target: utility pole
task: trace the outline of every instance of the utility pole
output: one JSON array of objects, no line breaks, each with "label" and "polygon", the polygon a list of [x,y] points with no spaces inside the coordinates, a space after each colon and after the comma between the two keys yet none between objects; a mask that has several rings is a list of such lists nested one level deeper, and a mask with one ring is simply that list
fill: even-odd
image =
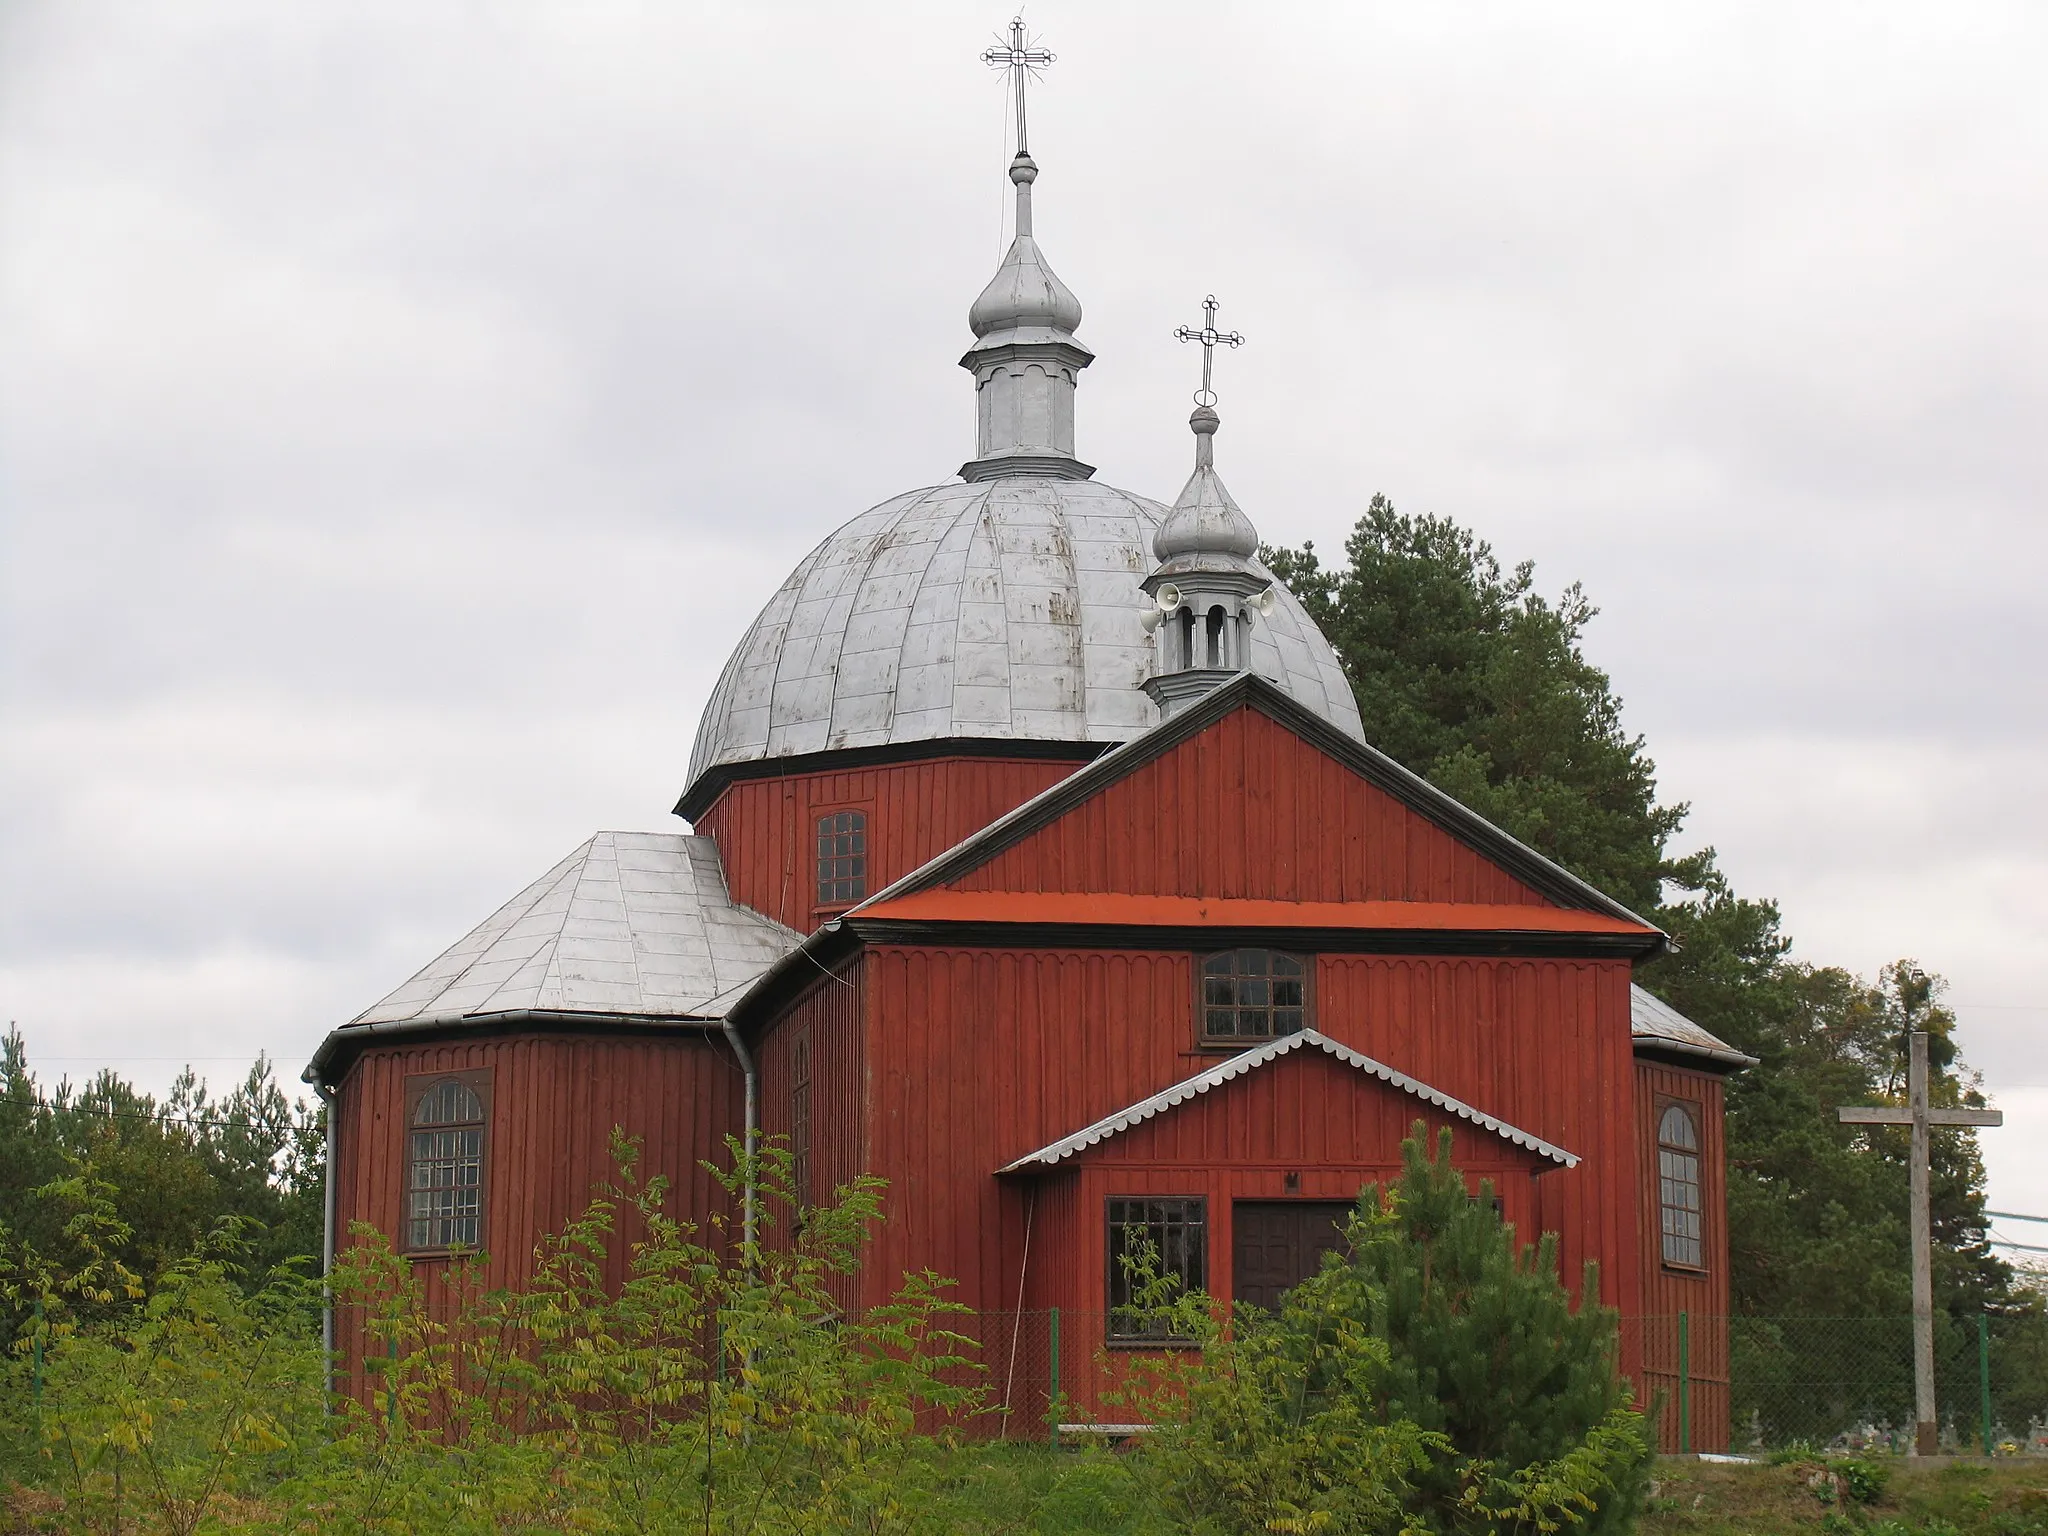
[{"label": "utility pole", "polygon": [[1934,1381],[1932,1247],[1929,1175],[1930,1132],[1932,1128],[1997,1127],[2004,1123],[2000,1110],[1931,1109],[1928,1102],[1929,1064],[1927,1031],[1910,1030],[1908,1106],[1847,1106],[1836,1109],[1840,1122],[1864,1125],[1905,1125],[1911,1127],[1910,1180],[1916,1410],[1915,1455],[1932,1456],[1938,1451],[1938,1426]]}]

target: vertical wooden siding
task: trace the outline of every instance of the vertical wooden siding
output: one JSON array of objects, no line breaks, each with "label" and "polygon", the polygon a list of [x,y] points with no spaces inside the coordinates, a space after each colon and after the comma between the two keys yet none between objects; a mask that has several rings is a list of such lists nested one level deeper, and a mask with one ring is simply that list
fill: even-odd
[{"label": "vertical wooden siding", "polygon": [[[519,1035],[368,1050],[352,1065],[338,1092],[337,1243],[346,1247],[353,1224],[363,1222],[394,1238],[402,1222],[406,1169],[405,1080],[409,1075],[487,1069],[492,1073],[492,1102],[486,1153],[485,1284],[512,1285],[529,1276],[535,1242],[586,1208],[596,1187],[616,1177],[609,1146],[614,1126],[642,1140],[641,1177],[663,1174],[671,1180],[670,1211],[699,1220],[725,1207],[724,1193],[700,1164],[724,1159],[724,1137],[743,1125],[743,1077],[721,1041],[694,1036],[628,1037]],[[616,1285],[624,1276],[623,1242],[612,1253],[609,1278]],[[447,1260],[420,1259],[429,1272],[445,1267]],[[352,1360],[359,1340],[343,1339]]]},{"label": "vertical wooden siding", "polygon": [[735,781],[694,826],[717,842],[733,899],[805,933],[816,929],[826,917],[816,906],[815,821],[827,809],[862,808],[868,815],[869,893],[903,876],[1078,769],[1079,762],[977,758],[936,758],[850,770]]},{"label": "vertical wooden siding", "polygon": [[962,890],[1103,892],[1313,901],[1406,900],[1552,906],[1556,905],[1262,712],[1245,707],[1138,769],[957,881]]},{"label": "vertical wooden siding", "polygon": [[[993,1170],[1199,1071],[1218,1058],[1194,1048],[1191,955],[1171,952],[887,947],[870,952],[868,991],[869,1138],[872,1170],[890,1180],[890,1219],[878,1238],[873,1275],[929,1266],[961,1280],[960,1299],[974,1308],[1012,1306],[1020,1253],[1019,1203],[1006,1203]],[[1604,1300],[1630,1314],[1640,1310],[1637,1150],[1628,1026],[1628,962],[1323,955],[1319,963],[1317,1027],[1335,1038],[1584,1157],[1581,1166],[1540,1180],[1544,1223],[1559,1230],[1567,1280],[1575,1281],[1584,1258],[1600,1260]],[[1283,1195],[1281,1165],[1270,1166],[1271,1198]],[[1206,1155],[1226,1164],[1236,1154],[1226,1141]],[[1033,1268],[1071,1261],[1034,1253]],[[1460,1138],[1463,1156],[1479,1132]]]},{"label": "vertical wooden siding", "polygon": [[[807,1035],[809,1054],[808,1112],[810,1120],[811,1199],[818,1204],[869,1169],[865,1109],[865,1067],[861,1026],[866,968],[864,955],[829,975],[821,975],[755,1047],[761,1080],[761,1128],[765,1135],[787,1139],[791,1133],[793,1042],[800,1033]],[[858,1302],[849,1279],[839,1304],[850,1306]],[[786,1234],[790,1213],[779,1210],[775,1219]]]},{"label": "vertical wooden siding", "polygon": [[[1688,1373],[1691,1383],[1691,1450],[1725,1452],[1729,1436],[1729,1279],[1722,1079],[1718,1075],[1642,1059],[1635,1064],[1636,1123],[1643,1169],[1638,1214],[1642,1237],[1645,1398],[1660,1395],[1659,1430],[1661,1448],[1675,1450],[1678,1444],[1678,1313],[1688,1314]],[[1657,1171],[1657,1118],[1663,1102],[1676,1098],[1698,1110],[1706,1273],[1665,1268],[1662,1261],[1660,1192]]]}]

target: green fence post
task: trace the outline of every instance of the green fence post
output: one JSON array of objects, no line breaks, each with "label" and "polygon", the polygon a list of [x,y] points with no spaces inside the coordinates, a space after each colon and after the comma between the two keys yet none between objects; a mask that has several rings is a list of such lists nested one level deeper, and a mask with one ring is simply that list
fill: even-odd
[{"label": "green fence post", "polygon": [[33,1362],[33,1400],[36,1412],[40,1415],[43,1390],[44,1360],[44,1339],[45,1301],[39,1295],[34,1303]]},{"label": "green fence post", "polygon": [[1056,1450],[1059,1444],[1060,1356],[1060,1311],[1056,1306],[1050,1309],[1049,1318],[1050,1377],[1049,1394],[1050,1424],[1050,1441],[1052,1448]]},{"label": "green fence post", "polygon": [[1990,1333],[1987,1314],[1980,1313],[1978,1322],[1981,1434],[1984,1454],[1990,1458],[1994,1453],[1990,1361]]},{"label": "green fence post", "polygon": [[1691,1454],[1690,1374],[1689,1367],[1689,1312],[1682,1309],[1678,1316],[1678,1421],[1680,1454]]}]

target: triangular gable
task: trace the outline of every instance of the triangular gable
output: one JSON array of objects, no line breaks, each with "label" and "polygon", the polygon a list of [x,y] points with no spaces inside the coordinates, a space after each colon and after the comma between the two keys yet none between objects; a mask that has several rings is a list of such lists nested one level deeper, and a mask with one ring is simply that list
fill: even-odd
[{"label": "triangular gable", "polygon": [[[1551,907],[1597,914],[1615,928],[1657,940],[1656,928],[1382,754],[1341,732],[1264,679],[1246,672],[1136,739],[1104,755],[850,911],[849,918],[894,916],[889,904],[931,890],[1058,890],[1189,898],[1216,892],[1172,888],[1175,870],[1239,889],[1230,894],[1287,901],[1458,903],[1529,909]],[[1204,821],[1200,807],[1225,795],[1242,800],[1245,814]],[[1245,762],[1281,763],[1278,771],[1245,771]]]},{"label": "triangular gable", "polygon": [[1004,1175],[1048,1170],[1081,1152],[1234,1079],[1272,1063],[1291,1052],[1312,1047],[1446,1113],[1469,1122],[1567,1169],[1580,1162],[1578,1156],[1536,1137],[1348,1047],[1310,1028],[1250,1049],[996,1170]]}]

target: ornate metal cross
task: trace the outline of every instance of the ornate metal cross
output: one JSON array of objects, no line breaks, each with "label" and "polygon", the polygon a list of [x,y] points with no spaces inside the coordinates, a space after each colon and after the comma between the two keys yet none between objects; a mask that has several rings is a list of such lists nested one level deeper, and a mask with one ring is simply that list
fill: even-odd
[{"label": "ornate metal cross", "polygon": [[1218,331],[1215,324],[1218,302],[1213,293],[1203,300],[1204,326],[1199,330],[1184,326],[1177,328],[1174,334],[1181,342],[1198,341],[1203,345],[1203,369],[1201,390],[1193,397],[1199,406],[1213,406],[1217,398],[1212,387],[1213,348],[1219,344],[1234,348],[1243,345],[1246,339],[1236,331],[1225,333]]},{"label": "ornate metal cross", "polygon": [[1020,14],[1011,21],[1008,39],[983,52],[981,59],[992,67],[1010,70],[1014,82],[1017,129],[1017,155],[1029,154],[1026,119],[1026,79],[1055,62],[1056,57],[1051,51],[1027,42],[1023,19]]}]

